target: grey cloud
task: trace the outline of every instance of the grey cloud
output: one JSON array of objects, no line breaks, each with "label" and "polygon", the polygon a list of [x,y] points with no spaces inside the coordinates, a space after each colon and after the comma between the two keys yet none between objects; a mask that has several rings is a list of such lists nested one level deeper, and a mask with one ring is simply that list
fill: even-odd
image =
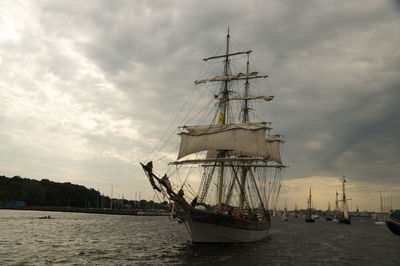
[{"label": "grey cloud", "polygon": [[[291,166],[287,171],[287,178],[291,179],[321,174],[333,175],[348,172],[360,179],[376,182],[376,178],[381,172],[380,181],[394,184],[398,175],[399,142],[397,138],[400,130],[396,123],[400,111],[397,105],[399,80],[396,74],[400,66],[397,45],[399,41],[398,12],[392,5],[373,1],[344,2],[296,1],[252,1],[244,5],[238,2],[190,1],[155,2],[139,1],[105,1],[69,2],[46,1],[32,5],[37,24],[32,33],[24,32],[20,43],[0,43],[0,54],[6,63],[12,62],[16,70],[20,66],[18,62],[30,62],[37,79],[21,75],[13,79],[0,74],[4,83],[12,87],[23,88],[23,92],[32,96],[31,104],[35,106],[49,105],[52,100],[40,86],[47,82],[49,73],[57,78],[53,89],[74,104],[65,114],[64,106],[55,107],[52,123],[39,116],[39,111],[32,112],[39,117],[26,115],[13,118],[0,111],[0,124],[10,129],[10,134],[22,129],[19,121],[26,121],[26,130],[40,128],[44,122],[46,137],[55,134],[71,134],[81,141],[92,158],[68,162],[68,166],[91,176],[103,176],[97,182],[108,182],[113,175],[125,179],[128,185],[131,177],[142,177],[140,167],[111,156],[102,158],[92,155],[104,151],[117,153],[133,162],[146,156],[178,112],[178,117],[168,134],[172,135],[188,110],[195,114],[200,111],[202,104],[213,104],[212,99],[204,99],[196,105],[194,99],[183,111],[179,110],[188,95],[200,96],[214,93],[193,88],[193,81],[206,73],[201,59],[223,50],[223,43],[226,30],[230,26],[233,49],[253,49],[254,66],[271,76],[268,82],[257,85],[257,93],[277,95],[274,102],[257,108],[260,117],[273,122],[276,129],[287,137],[285,156]],[[139,136],[131,137],[117,134],[118,124],[111,129],[107,126],[110,121],[126,120]],[[81,62],[58,46],[64,41],[85,62]],[[95,125],[88,130],[84,122],[78,123],[81,115],[87,115]],[[22,151],[18,158],[29,158],[28,153],[14,142],[13,147]],[[66,157],[58,157],[50,163],[66,167],[62,162]],[[89,66],[97,75],[82,71]],[[0,134],[0,141],[9,141],[5,134]],[[0,62],[1,71],[11,69]],[[174,142],[165,148],[169,150],[177,146]],[[4,102],[10,107],[15,107],[16,102]],[[64,121],[56,121],[64,115]],[[3,162],[8,160],[6,156],[2,156]]]}]

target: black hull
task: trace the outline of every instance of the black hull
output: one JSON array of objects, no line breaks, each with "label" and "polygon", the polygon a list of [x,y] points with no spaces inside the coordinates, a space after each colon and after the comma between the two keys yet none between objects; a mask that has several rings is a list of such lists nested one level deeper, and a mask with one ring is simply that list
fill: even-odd
[{"label": "black hull", "polygon": [[315,223],[315,219],[309,218],[307,219],[306,217],[305,222],[310,223]]},{"label": "black hull", "polygon": [[351,220],[349,219],[341,219],[340,218],[339,223],[347,224],[351,224]]},{"label": "black hull", "polygon": [[231,215],[225,215],[200,211],[196,210],[192,210],[190,214],[191,220],[197,222],[217,225],[221,226],[225,226],[234,228],[250,230],[261,231],[268,229],[270,226],[270,224],[265,221],[271,221],[268,218],[264,219],[265,222],[256,220],[258,219],[246,219],[235,217]]},{"label": "black hull", "polygon": [[385,222],[389,230],[393,233],[400,236],[400,211],[396,210],[395,212],[391,213],[389,217],[386,218]]},{"label": "black hull", "polygon": [[251,217],[247,217],[248,219],[236,217],[231,215],[227,215],[194,210],[184,215],[184,221],[190,235],[193,243],[228,243],[251,242],[262,240],[268,237],[271,221],[268,215],[263,220],[251,219]]}]

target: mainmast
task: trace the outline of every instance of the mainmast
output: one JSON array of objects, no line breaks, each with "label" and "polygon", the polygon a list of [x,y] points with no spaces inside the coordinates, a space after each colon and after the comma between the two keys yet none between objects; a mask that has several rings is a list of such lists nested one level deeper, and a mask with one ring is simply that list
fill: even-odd
[{"label": "mainmast", "polygon": [[338,193],[336,190],[336,196],[335,205],[336,203],[335,207],[335,211],[338,212],[339,211],[338,200]]},{"label": "mainmast", "polygon": [[[248,170],[248,167],[242,167],[240,183],[241,188],[240,190],[239,207],[239,211],[242,212],[244,203],[245,196],[244,194],[245,190],[246,174]],[[248,123],[249,121],[249,117],[248,110],[249,112],[247,96],[248,97],[249,80],[250,79],[246,78],[244,93],[244,100],[245,98],[243,105],[243,117],[242,122],[244,123]],[[249,73],[249,53],[247,54],[246,73]]]},{"label": "mainmast", "polygon": [[346,203],[345,189],[345,185],[346,179],[345,181],[345,176],[343,176],[343,180],[342,185],[343,189],[342,187],[343,191],[343,199],[342,197],[343,203]]},{"label": "mainmast", "polygon": [[347,201],[345,193],[345,186],[346,180],[344,175],[343,174],[342,188],[343,192],[342,201],[343,206],[342,207],[343,211],[343,215],[344,219],[349,219],[349,217]]},{"label": "mainmast", "polygon": [[[225,80],[224,83],[224,89],[222,93],[223,94],[222,101],[223,106],[222,119],[222,125],[226,124],[227,120],[226,118],[227,116],[228,94],[229,96],[228,84],[229,80]],[[223,186],[224,168],[224,162],[221,162],[218,191],[218,212],[222,212],[222,205],[221,207],[222,199]],[[229,39],[230,41],[229,26],[228,28],[227,39],[225,59],[224,70],[224,76],[228,76],[229,54]],[[222,152],[221,157],[225,157],[225,152]]]}]

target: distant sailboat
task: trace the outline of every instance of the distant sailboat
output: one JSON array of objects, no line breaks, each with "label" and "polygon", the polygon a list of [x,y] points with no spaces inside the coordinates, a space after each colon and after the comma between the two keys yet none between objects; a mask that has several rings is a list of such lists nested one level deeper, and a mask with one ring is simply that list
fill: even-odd
[{"label": "distant sailboat", "polygon": [[312,208],[311,204],[312,202],[311,189],[310,187],[310,192],[308,200],[308,204],[305,218],[305,222],[314,223],[315,221],[315,219],[313,215],[312,214]]},{"label": "distant sailboat", "polygon": [[345,185],[346,181],[345,176],[343,176],[342,187],[343,191],[342,200],[342,211],[339,218],[339,223],[351,224],[351,220],[349,214],[348,208],[347,201],[345,193]]},{"label": "distant sailboat", "polygon": [[338,202],[338,192],[336,191],[335,207],[333,218],[332,222],[333,221],[334,222],[338,222],[339,220],[339,214],[340,212]]},{"label": "distant sailboat", "polygon": [[328,201],[328,208],[325,219],[327,220],[325,221],[332,221],[333,217],[333,216],[330,209],[330,204]]},{"label": "distant sailboat", "polygon": [[382,196],[382,192],[380,192],[380,212],[374,214],[373,219],[374,220],[376,225],[385,225],[385,220],[388,215],[386,211],[386,205],[385,208],[383,203]]},{"label": "distant sailboat", "polygon": [[283,221],[288,222],[288,215],[286,203],[286,199],[285,201],[285,205],[284,210]]}]

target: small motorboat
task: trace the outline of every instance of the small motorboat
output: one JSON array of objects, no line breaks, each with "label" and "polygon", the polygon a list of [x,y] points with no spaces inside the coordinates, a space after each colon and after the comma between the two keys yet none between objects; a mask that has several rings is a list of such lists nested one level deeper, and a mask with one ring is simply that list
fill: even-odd
[{"label": "small motorboat", "polygon": [[55,219],[53,218],[49,215],[47,216],[40,217],[37,219]]}]

